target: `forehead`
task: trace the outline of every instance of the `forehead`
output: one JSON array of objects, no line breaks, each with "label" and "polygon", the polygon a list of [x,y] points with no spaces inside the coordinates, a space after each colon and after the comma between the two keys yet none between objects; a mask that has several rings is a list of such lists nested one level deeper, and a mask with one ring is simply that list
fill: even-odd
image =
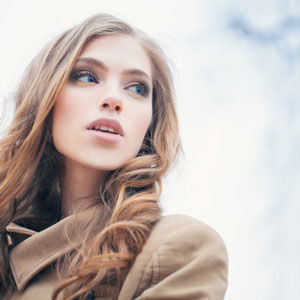
[{"label": "forehead", "polygon": [[112,35],[105,35],[97,37],[90,42],[88,44],[84,49],[79,58],[87,57],[91,57],[99,60],[109,67],[109,69],[116,67],[124,69],[141,69],[145,72],[150,76],[152,72],[151,71],[151,63],[149,57],[140,43],[137,39],[128,35],[122,34],[116,34]]}]

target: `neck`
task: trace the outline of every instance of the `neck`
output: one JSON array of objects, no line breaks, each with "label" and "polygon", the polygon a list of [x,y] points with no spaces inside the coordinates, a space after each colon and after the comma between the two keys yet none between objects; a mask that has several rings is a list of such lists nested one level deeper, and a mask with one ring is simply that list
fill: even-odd
[{"label": "neck", "polygon": [[74,163],[73,161],[66,159],[64,166],[64,170],[61,179],[61,192],[62,218],[85,209],[94,204],[95,202],[97,191],[98,191],[105,172],[100,170],[94,169]]}]

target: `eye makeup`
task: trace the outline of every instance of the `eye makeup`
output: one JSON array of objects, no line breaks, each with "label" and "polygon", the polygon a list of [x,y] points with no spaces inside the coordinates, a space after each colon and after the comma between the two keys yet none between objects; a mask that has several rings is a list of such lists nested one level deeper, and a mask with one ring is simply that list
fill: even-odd
[{"label": "eye makeup", "polygon": [[83,69],[76,69],[72,71],[69,78],[70,82],[75,83],[79,82],[90,83],[95,83],[95,84],[99,83],[99,79],[97,75],[93,72],[89,70]]},{"label": "eye makeup", "polygon": [[[77,85],[84,86],[90,86],[95,84],[99,84],[103,79],[106,80],[108,75],[109,69],[101,62],[96,62],[102,66],[100,67],[96,65],[97,72],[94,67],[90,65],[92,59],[82,59],[77,62],[69,77],[69,82]],[[130,95],[138,99],[147,98],[150,92],[150,86],[147,79],[146,81],[143,77],[149,78],[147,74],[141,70],[135,69],[125,69],[120,74],[120,81],[125,81],[123,86],[124,90],[129,91]],[[100,78],[99,72],[103,73]]]},{"label": "eye makeup", "polygon": [[126,87],[126,89],[133,93],[134,93],[138,96],[147,97],[149,95],[149,91],[150,91],[149,87],[147,83],[142,81],[140,82],[136,81],[138,82],[129,83]]}]

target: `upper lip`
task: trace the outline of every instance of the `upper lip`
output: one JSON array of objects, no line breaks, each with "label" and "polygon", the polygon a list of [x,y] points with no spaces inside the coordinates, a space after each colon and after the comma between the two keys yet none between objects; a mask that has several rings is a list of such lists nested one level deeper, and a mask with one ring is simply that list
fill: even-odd
[{"label": "upper lip", "polygon": [[122,127],[119,122],[113,119],[103,118],[101,118],[94,121],[90,124],[88,125],[87,129],[90,130],[96,127],[97,126],[103,126],[105,127],[114,129],[120,136],[123,136],[124,134],[124,132]]}]

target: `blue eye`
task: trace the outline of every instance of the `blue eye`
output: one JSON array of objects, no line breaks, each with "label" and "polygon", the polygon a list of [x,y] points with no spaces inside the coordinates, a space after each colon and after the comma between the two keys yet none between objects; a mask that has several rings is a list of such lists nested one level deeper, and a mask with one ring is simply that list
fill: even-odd
[{"label": "blue eye", "polygon": [[149,92],[149,88],[148,87],[145,83],[141,82],[142,83],[135,83],[129,86],[128,87],[127,89],[132,92],[140,96],[146,97],[147,96]]},{"label": "blue eye", "polygon": [[73,71],[70,76],[70,81],[77,83],[76,82],[90,83],[88,84],[93,83],[91,84],[95,83],[95,84],[99,83],[95,74],[92,72],[84,70],[80,70],[82,71]]},{"label": "blue eye", "polygon": [[142,95],[143,95],[144,91],[141,87],[135,86],[131,86],[130,88],[129,86],[129,90],[137,94]]},{"label": "blue eye", "polygon": [[86,76],[81,76],[76,80],[89,83],[97,83],[97,82],[94,77],[93,77],[89,75],[84,75]]}]

